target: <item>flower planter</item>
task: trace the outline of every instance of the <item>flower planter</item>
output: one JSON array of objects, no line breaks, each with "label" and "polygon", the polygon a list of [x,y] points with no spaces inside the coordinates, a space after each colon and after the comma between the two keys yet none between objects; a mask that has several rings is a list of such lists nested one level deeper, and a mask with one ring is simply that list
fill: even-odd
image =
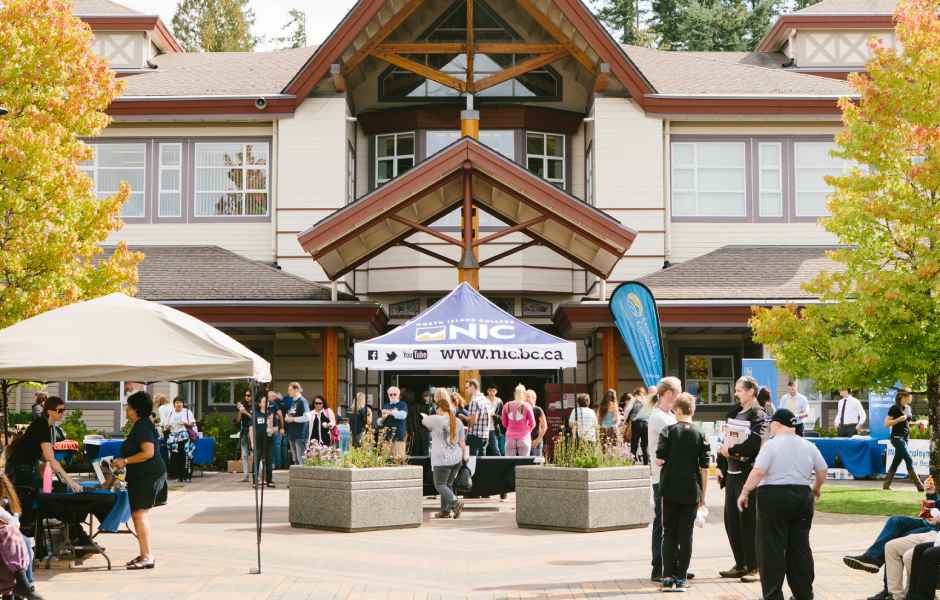
[{"label": "flower planter", "polygon": [[544,466],[521,466],[516,468],[516,519],[518,527],[582,532],[593,532],[646,527],[652,521],[651,484],[649,466],[637,466],[587,469]]},{"label": "flower planter", "polygon": [[397,528],[420,527],[422,520],[422,471],[420,467],[408,466],[358,469],[325,467],[291,466],[290,473],[289,518],[292,527],[352,532]]}]

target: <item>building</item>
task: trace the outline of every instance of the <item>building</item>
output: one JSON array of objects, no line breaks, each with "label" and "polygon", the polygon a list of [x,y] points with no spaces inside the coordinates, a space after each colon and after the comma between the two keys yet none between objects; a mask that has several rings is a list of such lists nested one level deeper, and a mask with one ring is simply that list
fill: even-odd
[{"label": "building", "polygon": [[[836,99],[853,94],[844,77],[864,67],[872,34],[893,45],[892,2],[884,0],[828,0],[780,19],[754,52],[672,52],[618,45],[580,0],[360,0],[320,47],[249,53],[185,54],[159,18],[137,13],[108,0],[74,0],[74,12],[94,30],[96,49],[128,85],[109,110],[115,120],[93,144],[98,154],[86,168],[104,195],[126,179],[134,190],[124,210],[125,227],[112,238],[145,250],[139,296],[176,306],[228,331],[271,361],[277,388],[294,379],[340,406],[366,384],[366,374],[351,369],[351,343],[385,331],[425,308],[456,285],[459,266],[478,262],[480,289],[499,305],[528,321],[579,342],[581,363],[572,380],[596,393],[612,386],[623,392],[640,382],[608,314],[607,298],[618,282],[641,279],[660,299],[670,372],[697,384],[706,415],[723,414],[743,357],[764,357],[746,325],[751,305],[813,302],[799,284],[831,263],[824,253],[836,241],[815,222],[826,213],[824,177],[848,166],[828,154],[841,121]],[[201,412],[239,397],[239,387],[219,382],[186,382],[168,390],[194,399]],[[371,373],[369,394],[394,381],[416,391],[430,383],[455,383],[458,374],[387,374],[383,382]],[[555,373],[483,373],[506,393],[518,379],[539,388],[558,379]],[[474,259],[465,257],[461,216],[466,194],[474,216],[468,235],[478,242]],[[116,385],[76,386],[72,398],[101,399],[103,386],[117,399]],[[479,128],[478,140],[460,137]],[[465,93],[475,96],[469,113]]]}]

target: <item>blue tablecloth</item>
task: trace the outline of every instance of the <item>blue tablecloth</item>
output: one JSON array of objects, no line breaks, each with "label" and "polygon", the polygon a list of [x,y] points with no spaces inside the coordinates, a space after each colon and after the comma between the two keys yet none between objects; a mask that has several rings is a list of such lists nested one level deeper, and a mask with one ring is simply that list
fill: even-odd
[{"label": "blue tablecloth", "polygon": [[[119,531],[121,525],[131,520],[131,511],[129,503],[129,497],[127,491],[116,492],[108,490],[90,489],[82,493],[105,494],[112,494],[116,495],[115,503],[111,511],[104,520],[99,525],[98,530],[102,532],[115,533]],[[83,482],[81,486],[91,488],[98,484],[95,482]]]},{"label": "blue tablecloth", "polygon": [[816,445],[829,467],[835,467],[837,457],[841,460],[841,465],[849,471],[854,478],[871,477],[883,473],[884,461],[884,449],[875,439],[855,438],[805,438],[810,442]]},{"label": "blue tablecloth", "polygon": [[[86,456],[89,460],[93,460],[99,457],[112,456],[116,457],[120,455],[120,450],[124,439],[110,439],[102,441],[101,445],[85,444],[85,452]],[[210,465],[214,463],[215,443],[214,438],[206,437],[197,439],[193,459],[193,464],[198,465]]]}]

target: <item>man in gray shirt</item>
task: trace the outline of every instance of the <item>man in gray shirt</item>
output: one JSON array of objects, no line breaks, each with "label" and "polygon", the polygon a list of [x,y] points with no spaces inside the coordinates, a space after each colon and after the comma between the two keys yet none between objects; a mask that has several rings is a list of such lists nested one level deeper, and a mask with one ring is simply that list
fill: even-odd
[{"label": "man in gray shirt", "polygon": [[771,439],[763,445],[738,499],[738,508],[743,511],[748,506],[750,491],[758,489],[758,516],[757,523],[758,563],[764,600],[784,600],[782,589],[785,576],[795,600],[813,600],[814,565],[809,537],[814,511],[814,497],[818,498],[827,473],[827,465],[816,446],[796,435],[797,418],[789,409],[779,409],[774,413],[771,423]]}]

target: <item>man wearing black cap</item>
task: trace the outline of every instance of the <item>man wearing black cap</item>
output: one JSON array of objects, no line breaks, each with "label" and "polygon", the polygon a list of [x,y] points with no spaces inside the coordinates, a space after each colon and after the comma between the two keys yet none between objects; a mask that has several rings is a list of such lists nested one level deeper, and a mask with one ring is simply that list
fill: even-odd
[{"label": "man wearing black cap", "polygon": [[827,473],[827,465],[816,446],[796,435],[795,430],[798,420],[790,410],[780,409],[774,413],[771,423],[771,439],[763,445],[738,500],[738,506],[742,510],[748,506],[750,492],[757,488],[758,525],[757,530],[758,558],[763,600],[784,600],[782,586],[785,577],[795,600],[811,600],[813,596],[814,565],[809,540],[809,535],[814,511],[814,497],[818,498]]}]

